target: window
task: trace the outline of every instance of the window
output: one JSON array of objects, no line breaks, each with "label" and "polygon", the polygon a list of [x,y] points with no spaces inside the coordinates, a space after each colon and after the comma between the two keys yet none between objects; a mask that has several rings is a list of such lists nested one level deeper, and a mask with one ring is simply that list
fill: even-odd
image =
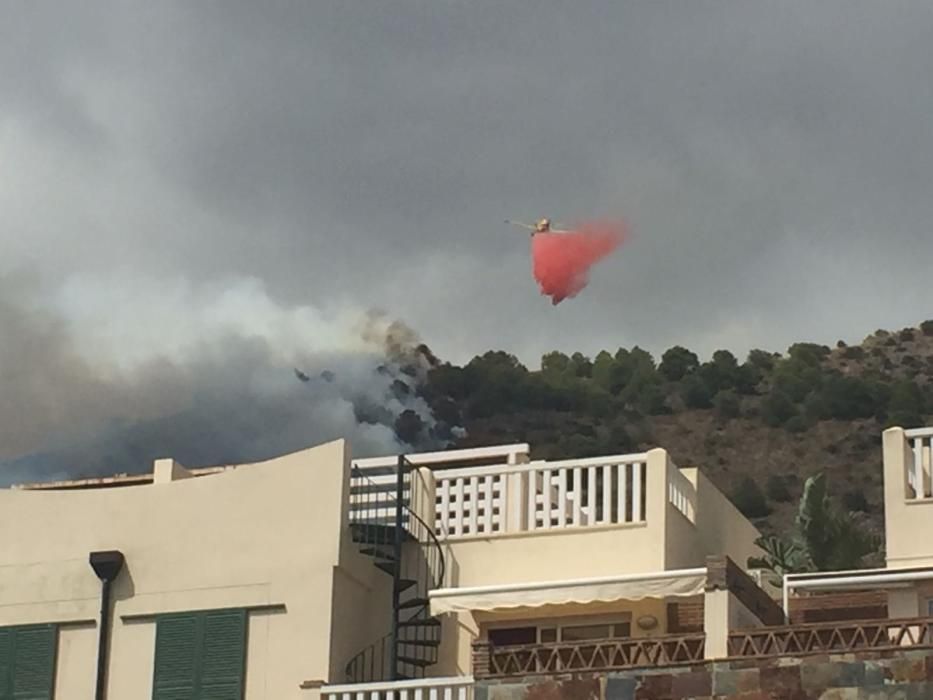
[{"label": "window", "polygon": [[620,623],[594,624],[587,625],[565,626],[560,629],[561,641],[567,642],[582,641],[601,639],[606,639],[630,636],[630,622]]},{"label": "window", "polygon": [[603,618],[597,618],[587,624],[586,618],[574,620],[578,624],[565,624],[559,625],[552,623],[548,626],[534,626],[492,629],[488,630],[488,640],[496,647],[564,642],[570,642],[631,637],[631,624],[629,620],[618,621],[618,617],[605,623]]},{"label": "window", "polygon": [[57,628],[52,625],[31,626],[0,628],[0,700],[17,700],[21,698],[31,700],[52,700],[53,694],[57,639]]},{"label": "window", "polygon": [[931,598],[927,600],[927,615],[931,617],[933,617],[933,598]]},{"label": "window", "polygon": [[209,700],[222,697],[226,700],[241,700],[243,692],[246,640],[246,610],[221,610],[166,615],[157,617],[153,688],[153,700],[174,700],[182,697],[188,700]]},{"label": "window", "polygon": [[532,644],[536,642],[537,627],[525,627],[523,628],[515,628],[495,629],[489,630],[488,636],[491,643],[495,646],[506,646]]}]

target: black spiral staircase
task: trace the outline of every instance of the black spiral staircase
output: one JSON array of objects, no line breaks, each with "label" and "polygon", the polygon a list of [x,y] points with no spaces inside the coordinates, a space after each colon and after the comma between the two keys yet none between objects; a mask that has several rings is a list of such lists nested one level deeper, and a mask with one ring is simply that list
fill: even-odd
[{"label": "black spiral staircase", "polygon": [[[417,494],[431,493],[421,487],[421,475],[402,455],[394,468],[363,471],[354,465],[351,472],[350,523],[352,536],[362,553],[372,558],[376,567],[392,578],[392,617],[390,633],[357,654],[346,666],[347,683],[360,683],[424,678],[426,668],[437,662],[441,635],[441,621],[430,615],[428,592],[432,589],[442,587],[445,573],[444,551],[436,534],[433,522],[434,502],[422,510],[431,522],[427,523],[411,505]],[[394,479],[379,478],[378,484],[372,477],[394,475]]]}]

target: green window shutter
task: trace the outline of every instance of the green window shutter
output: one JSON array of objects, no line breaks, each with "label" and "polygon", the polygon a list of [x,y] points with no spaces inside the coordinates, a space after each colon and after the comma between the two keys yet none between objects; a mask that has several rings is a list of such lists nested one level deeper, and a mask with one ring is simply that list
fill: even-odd
[{"label": "green window shutter", "polygon": [[197,680],[197,650],[200,627],[200,617],[195,614],[180,614],[161,617],[157,620],[153,685],[153,700],[194,700]]},{"label": "green window shutter", "polygon": [[0,700],[51,700],[54,690],[57,638],[57,628],[53,625],[41,625],[37,626],[0,628]]},{"label": "green window shutter", "polygon": [[201,669],[198,700],[241,700],[243,693],[243,686],[246,646],[246,612],[242,610],[208,612],[203,617],[204,623],[203,639],[201,651]]},{"label": "green window shutter", "polygon": [[0,629],[0,700],[6,700],[11,697],[12,689],[12,667],[13,663],[12,654],[13,630],[7,629]]},{"label": "green window shutter", "polygon": [[246,610],[223,610],[161,616],[157,621],[153,700],[242,700],[245,669],[246,637]]},{"label": "green window shutter", "polygon": [[14,642],[14,672],[12,697],[16,700],[51,700],[53,694],[56,659],[57,628],[51,624],[35,627],[21,628],[16,631]]}]

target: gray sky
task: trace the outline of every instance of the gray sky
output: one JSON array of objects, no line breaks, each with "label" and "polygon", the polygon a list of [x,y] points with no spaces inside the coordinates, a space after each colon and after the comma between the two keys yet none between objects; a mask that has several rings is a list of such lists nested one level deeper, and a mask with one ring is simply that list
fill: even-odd
[{"label": "gray sky", "polygon": [[[353,338],[352,319],[374,306],[412,325],[441,356],[458,362],[492,347],[513,351],[532,365],[548,349],[592,351],[638,344],[656,352],[678,342],[706,354],[719,347],[784,349],[793,340],[856,341],[878,327],[901,327],[931,317],[933,137],[933,6],[928,2],[705,2],[495,2],[480,0],[406,2],[163,2],[7,2],[0,6],[0,267],[8,300],[53,317],[71,352],[103,373],[129,371],[141,362],[179,356],[225,337],[260,338],[283,353],[340,349]],[[530,275],[526,237],[502,225],[503,219],[549,215],[562,221],[621,214],[629,221],[634,239],[597,269],[587,291],[555,308],[539,296]]]},{"label": "gray sky", "polygon": [[[933,161],[933,8],[926,2],[461,2],[173,2],[9,3],[0,26],[0,155],[0,231],[4,269],[34,263],[53,284],[84,277],[120,296],[134,276],[199,285],[255,276],[280,304],[334,308],[379,305],[411,322],[444,356],[459,360],[493,345],[515,351],[531,361],[551,347],[588,350],[637,342],[656,350],[678,341],[707,352],[717,347],[782,346],[799,338],[857,338],[881,325],[913,324],[929,314]],[[584,296],[555,309],[539,296],[529,276],[525,238],[501,225],[503,218],[547,214],[562,220],[617,213],[628,217],[636,237],[618,256],[600,266]]]}]

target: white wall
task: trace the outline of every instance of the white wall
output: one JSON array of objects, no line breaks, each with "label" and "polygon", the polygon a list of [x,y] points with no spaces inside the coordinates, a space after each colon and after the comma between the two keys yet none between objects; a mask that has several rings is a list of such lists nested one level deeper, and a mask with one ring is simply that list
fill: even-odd
[{"label": "white wall", "polygon": [[[335,570],[341,563],[341,534],[346,534],[346,497],[348,460],[342,440],[266,462],[210,476],[133,487],[71,491],[0,491],[0,529],[7,534],[0,574],[0,625],[96,620],[101,586],[87,562],[90,551],[118,548],[126,556],[126,568],[115,584],[109,691],[110,698],[148,698],[151,694],[155,624],[151,614],[228,607],[284,606],[284,612],[255,612],[249,618],[248,700],[299,698],[299,683],[307,678],[329,679],[332,663],[333,632],[331,603]],[[96,664],[96,627],[62,628],[58,668],[59,698],[86,698],[87,676],[93,686]]]}]

